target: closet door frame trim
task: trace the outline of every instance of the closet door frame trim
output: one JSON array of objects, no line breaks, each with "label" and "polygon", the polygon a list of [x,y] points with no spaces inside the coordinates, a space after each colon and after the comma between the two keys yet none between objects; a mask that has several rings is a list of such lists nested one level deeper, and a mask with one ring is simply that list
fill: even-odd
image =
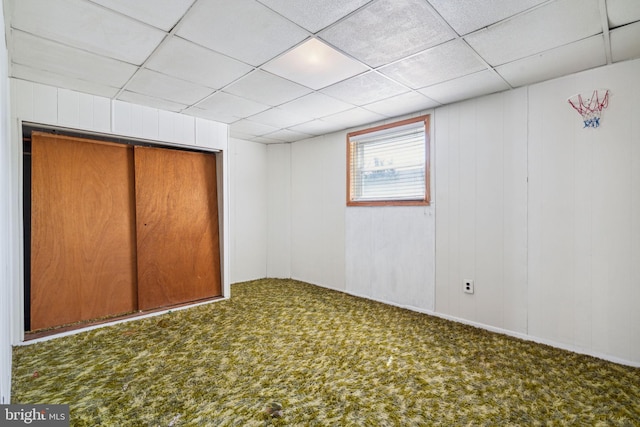
[{"label": "closet door frame trim", "polygon": [[230,298],[230,289],[228,281],[228,212],[227,174],[226,170],[227,163],[225,150],[217,149],[201,146],[187,145],[123,135],[67,127],[17,119],[17,128],[20,139],[20,153],[15,155],[19,160],[18,180],[16,184],[19,189],[20,218],[21,224],[19,235],[18,275],[19,282],[14,289],[18,292],[17,298],[21,303],[14,313],[18,328],[13,330],[19,335],[14,336],[13,344],[20,344],[24,342],[34,342],[40,339],[25,340],[29,316],[30,260],[31,243],[30,238],[30,199],[31,195],[30,180],[25,178],[25,174],[31,172],[25,163],[26,136],[30,145],[31,132],[38,131],[79,138],[85,138],[94,140],[133,146],[143,146],[213,154],[216,154],[218,199],[218,222],[220,239],[220,256],[221,296],[210,300],[182,304],[176,307],[170,307],[154,310],[130,317],[92,324],[83,325],[70,332],[63,331],[53,336],[60,336],[131,320],[163,314],[170,311],[224,300]]}]

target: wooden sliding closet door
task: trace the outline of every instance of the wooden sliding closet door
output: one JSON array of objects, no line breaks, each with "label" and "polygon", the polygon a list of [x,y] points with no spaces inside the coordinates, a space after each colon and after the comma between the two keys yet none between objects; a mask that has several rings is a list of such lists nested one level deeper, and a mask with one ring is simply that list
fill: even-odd
[{"label": "wooden sliding closet door", "polygon": [[167,306],[221,295],[220,260],[215,155],[158,148],[135,147],[135,180],[138,263],[138,303],[141,310]]},{"label": "wooden sliding closet door", "polygon": [[32,137],[32,202],[31,225],[31,321],[30,330],[34,330],[134,311],[137,307],[133,167],[133,150],[129,146],[43,133],[33,132]]}]

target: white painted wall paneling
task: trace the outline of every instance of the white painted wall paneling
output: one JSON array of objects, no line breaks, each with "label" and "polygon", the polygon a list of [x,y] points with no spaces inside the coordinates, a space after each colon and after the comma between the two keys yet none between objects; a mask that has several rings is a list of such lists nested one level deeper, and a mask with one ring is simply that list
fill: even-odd
[{"label": "white painted wall paneling", "polygon": [[83,129],[90,129],[103,132],[109,132],[111,126],[110,121],[111,115],[109,99],[90,95],[63,89],[58,89],[58,123],[63,126],[72,128]]},{"label": "white painted wall paneling", "polygon": [[[640,61],[630,61],[535,85],[530,88],[529,149],[530,174],[529,239],[529,334],[598,354],[619,358],[640,364],[640,311],[636,308],[640,300],[640,280],[638,273],[640,262],[640,178],[640,129],[637,123],[640,67]],[[601,87],[611,89],[610,106],[603,112],[600,128],[583,130],[580,116],[566,104],[566,97],[578,92],[588,92]]]},{"label": "white painted wall paneling", "polygon": [[345,285],[345,234],[344,215],[346,200],[346,176],[344,136],[339,134],[333,134],[294,143],[291,149],[291,271],[293,278],[335,289],[343,290]]},{"label": "white painted wall paneling", "polygon": [[[436,201],[434,190],[434,148],[432,131],[430,136],[431,140],[431,206],[383,207],[346,207],[346,236],[345,240],[346,286],[347,292],[368,298],[423,311],[434,311],[435,283],[435,223],[434,208]],[[346,135],[341,135],[343,147],[342,153],[343,163],[346,163]],[[346,182],[342,181],[342,187],[346,188]],[[431,120],[432,129],[435,123]]]},{"label": "white painted wall paneling", "polygon": [[224,150],[227,145],[227,125],[186,115],[101,97],[25,81],[18,79],[11,79],[12,92],[19,94],[14,102],[15,117],[25,121],[114,134],[190,146],[198,146],[210,149]]},{"label": "white painted wall paneling", "polygon": [[223,150],[227,148],[228,134],[228,125],[199,118],[195,118],[195,145],[212,149]]},{"label": "white painted wall paneling", "polygon": [[[436,295],[435,310],[440,313],[490,326],[521,332],[526,332],[526,208],[527,204],[526,111],[526,89],[519,89],[435,109],[436,225]],[[475,294],[463,293],[464,280],[474,280]]]},{"label": "white painted wall paneling", "polygon": [[266,277],[267,269],[267,226],[268,212],[267,169],[267,145],[236,139],[231,139],[229,143],[230,148],[231,174],[230,180],[231,204],[231,283],[246,281]]},{"label": "white painted wall paneling", "polygon": [[[0,45],[0,200],[4,201],[0,205],[0,404],[10,404],[11,386],[12,357],[11,338],[11,326],[12,322],[10,305],[12,300],[12,291],[11,287],[13,266],[11,257],[12,249],[11,223],[12,211],[10,202],[11,198],[12,164],[11,159],[10,102],[8,71],[8,55],[4,37]],[[4,18],[2,8],[0,8],[0,34],[4,34]]]},{"label": "white painted wall paneling", "polygon": [[291,144],[269,144],[267,148],[267,192],[268,196],[267,207],[267,239],[268,243],[267,252],[267,277],[287,278],[291,277]]}]

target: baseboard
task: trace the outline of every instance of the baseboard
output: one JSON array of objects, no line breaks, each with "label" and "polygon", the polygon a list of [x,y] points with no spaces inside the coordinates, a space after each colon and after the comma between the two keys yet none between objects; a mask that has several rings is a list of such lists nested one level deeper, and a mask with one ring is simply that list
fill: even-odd
[{"label": "baseboard", "polygon": [[22,346],[29,345],[41,342],[72,335],[109,326],[157,316],[202,305],[214,303],[230,299],[227,297],[218,297],[220,298],[210,299],[203,301],[170,307],[139,314],[129,317],[101,323],[88,325],[84,327],[77,328],[36,338],[26,340],[13,344],[17,346]]},{"label": "baseboard", "polygon": [[617,364],[640,368],[640,362],[628,360],[607,354],[576,346],[570,345],[552,340],[509,330],[457,317],[418,307],[390,302],[380,299],[347,291],[341,291],[350,295],[401,308],[425,314],[474,327],[496,333],[540,344],[545,345],[579,354],[590,356]]}]

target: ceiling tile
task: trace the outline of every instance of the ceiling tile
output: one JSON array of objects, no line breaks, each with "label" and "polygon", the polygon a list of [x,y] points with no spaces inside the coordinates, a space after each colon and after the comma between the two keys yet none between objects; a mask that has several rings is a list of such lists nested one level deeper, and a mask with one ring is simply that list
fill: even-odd
[{"label": "ceiling tile", "polygon": [[236,122],[231,125],[230,128],[232,132],[242,133],[246,135],[259,136],[274,132],[279,129],[276,127],[267,125],[253,121],[245,119]]},{"label": "ceiling tile", "polygon": [[417,92],[407,92],[409,93],[403,94],[364,106],[366,109],[385,116],[390,117],[398,116],[422,110],[433,108],[441,104]]},{"label": "ceiling tile", "polygon": [[311,135],[287,129],[282,129],[275,132],[263,136],[266,138],[277,140],[284,142],[293,142],[309,138],[313,135]]},{"label": "ceiling tile", "polygon": [[286,0],[258,0],[262,3],[299,25],[311,32],[315,33],[362,6],[372,0],[325,0],[321,1],[313,0],[298,0],[294,1]]},{"label": "ceiling tile", "polygon": [[438,83],[482,70],[487,67],[477,58],[475,53],[460,38],[435,47],[419,54],[379,69],[384,74],[415,89]]},{"label": "ceiling tile", "polygon": [[352,104],[357,105],[364,105],[375,101],[404,93],[410,91],[406,87],[374,71],[371,71],[330,86],[320,91],[323,93]]},{"label": "ceiling tile", "polygon": [[229,137],[232,138],[250,141],[254,138],[257,136],[249,134],[245,134],[241,132],[235,131],[230,127],[229,132]]},{"label": "ceiling tile", "polygon": [[558,77],[606,64],[606,60],[603,37],[601,34],[566,45],[497,67],[497,72],[505,78],[513,87],[517,87]]},{"label": "ceiling tile", "polygon": [[103,57],[40,38],[24,32],[12,30],[12,59],[14,63],[49,72],[97,83],[103,85],[117,87],[124,85],[136,71],[137,67],[114,59]]},{"label": "ceiling tile", "polygon": [[613,28],[617,27],[640,20],[640,1],[636,0],[607,0],[606,3],[609,23],[609,27]]},{"label": "ceiling tile", "polygon": [[425,0],[381,0],[368,5],[346,19],[320,33],[320,37],[345,52],[373,67],[377,67],[451,39],[456,35],[442,21]]},{"label": "ceiling tile", "polygon": [[257,66],[292,47],[308,37],[308,33],[301,28],[254,0],[199,0],[189,11],[179,25],[177,34],[189,40],[252,65]]},{"label": "ceiling tile", "polygon": [[270,138],[264,137],[266,136],[262,136],[260,137],[256,137],[251,139],[252,142],[255,142],[265,144],[283,144],[283,141],[276,139]]},{"label": "ceiling tile", "polygon": [[168,32],[178,21],[195,1],[193,0],[137,0],[133,1],[129,0],[89,0],[109,8],[161,29]]},{"label": "ceiling tile", "polygon": [[151,69],[198,84],[219,89],[249,72],[253,67],[180,38],[176,37],[171,37],[163,43],[160,47],[151,57],[145,66]]},{"label": "ceiling tile", "polygon": [[619,61],[638,58],[640,57],[640,22],[636,22],[616,29],[610,32],[610,36],[612,56],[613,61]]},{"label": "ceiling tile", "polygon": [[366,66],[348,57],[316,39],[312,38],[281,56],[266,64],[262,68],[267,71],[313,89],[317,90],[337,82],[361,73],[367,70]]},{"label": "ceiling tile", "polygon": [[492,66],[500,65],[603,32],[598,4],[598,0],[557,0],[518,16],[467,36],[465,40]]},{"label": "ceiling tile", "polygon": [[386,119],[386,116],[358,107],[322,118],[323,121],[341,129],[345,129],[365,124],[372,123]]},{"label": "ceiling tile", "polygon": [[270,109],[250,117],[250,120],[280,128],[286,128],[307,122],[313,119],[312,117],[295,112],[284,110],[280,107],[275,107]]},{"label": "ceiling tile", "polygon": [[181,112],[193,116],[206,119],[223,123],[231,124],[239,120],[240,118],[224,112],[217,111],[204,109],[196,107],[191,107]]},{"label": "ceiling tile", "polygon": [[233,95],[222,92],[217,92],[198,104],[197,108],[203,108],[208,110],[227,114],[241,118],[247,117],[265,110],[269,108],[269,106],[263,104]]},{"label": "ceiling tile", "polygon": [[117,99],[136,104],[175,112],[179,112],[188,106],[186,105],[141,94],[128,91],[123,91],[118,97]]},{"label": "ceiling tile", "polygon": [[428,0],[434,7],[453,28],[458,34],[463,35],[490,25],[542,3],[547,0],[493,0],[489,2],[485,0]]},{"label": "ceiling tile", "polygon": [[[229,124],[232,137],[263,143],[281,143],[375,123],[388,118],[419,113],[442,104],[488,94],[596,67],[606,63],[601,9],[607,8],[612,61],[640,58],[640,0],[245,0],[4,0],[11,77],[181,113]],[[318,58],[324,55],[338,62],[334,69],[323,68],[325,63],[310,64],[301,52],[308,50]]]},{"label": "ceiling tile", "polygon": [[282,110],[298,113],[311,118],[321,118],[325,116],[333,114],[353,108],[353,105],[344,102],[320,93],[311,93],[281,106]]},{"label": "ceiling tile", "polygon": [[260,70],[255,70],[228,86],[223,91],[265,104],[275,106],[302,96],[311,92],[311,89],[274,75]]},{"label": "ceiling tile", "polygon": [[291,130],[297,131],[311,135],[315,136],[325,134],[333,130],[333,126],[326,122],[321,119],[316,119],[294,126],[290,127]]},{"label": "ceiling tile", "polygon": [[165,36],[163,31],[104,8],[95,4],[80,0],[19,0],[14,3],[14,10],[11,22],[12,27],[101,55],[138,65],[142,64]]},{"label": "ceiling tile", "polygon": [[153,97],[167,100],[178,103],[189,105],[194,104],[212,93],[213,89],[204,86],[198,85],[176,78],[150,70],[144,69],[140,69],[134,76],[131,81],[127,84],[126,89],[130,91]]},{"label": "ceiling tile", "polygon": [[432,99],[442,104],[450,103],[470,98],[489,94],[509,89],[509,86],[494,72],[490,70],[486,70],[472,74],[428,87],[420,90],[419,92]]},{"label": "ceiling tile", "polygon": [[51,86],[73,90],[84,93],[110,98],[114,97],[117,93],[118,89],[113,87],[102,85],[97,83],[71,77],[69,75],[59,74],[47,71],[24,66],[19,64],[13,64],[11,68],[11,76],[15,78],[36,82]]}]

